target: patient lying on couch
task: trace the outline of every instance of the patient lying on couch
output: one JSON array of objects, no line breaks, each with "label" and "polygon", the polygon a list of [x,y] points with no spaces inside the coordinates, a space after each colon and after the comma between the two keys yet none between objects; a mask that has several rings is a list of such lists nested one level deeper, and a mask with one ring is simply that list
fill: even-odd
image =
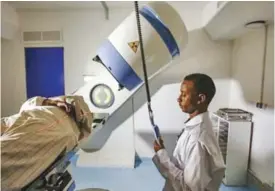
[{"label": "patient lying on couch", "polygon": [[91,128],[93,120],[93,115],[81,96],[61,96],[52,98],[36,97],[30,99],[25,102],[18,113],[8,117],[1,118],[1,190],[19,190],[27,185],[37,178],[43,172],[50,166],[63,151],[68,152],[75,148],[83,138],[87,137],[91,132]]}]

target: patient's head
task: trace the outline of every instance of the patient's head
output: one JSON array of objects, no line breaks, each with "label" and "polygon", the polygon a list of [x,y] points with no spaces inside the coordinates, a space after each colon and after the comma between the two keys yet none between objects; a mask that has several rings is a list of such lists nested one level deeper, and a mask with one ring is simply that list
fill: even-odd
[{"label": "patient's head", "polygon": [[70,104],[73,109],[71,113],[69,114],[72,116],[76,123],[79,129],[80,133],[79,140],[82,140],[86,138],[90,135],[92,127],[93,119],[93,114],[90,110],[88,106],[85,102],[82,96],[66,96],[66,102]]},{"label": "patient's head", "polygon": [[93,114],[89,109],[88,105],[84,101],[83,97],[79,96],[59,96],[61,97],[56,97],[48,99],[50,101],[44,102],[47,104],[56,106],[60,108],[68,114],[75,122],[76,123],[80,133],[79,140],[82,140],[90,135],[92,127],[93,118]]}]

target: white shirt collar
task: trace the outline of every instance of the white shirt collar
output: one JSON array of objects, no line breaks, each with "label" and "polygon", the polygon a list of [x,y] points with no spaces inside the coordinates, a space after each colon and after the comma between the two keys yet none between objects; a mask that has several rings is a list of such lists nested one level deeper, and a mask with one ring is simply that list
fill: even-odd
[{"label": "white shirt collar", "polygon": [[191,127],[198,125],[202,123],[205,117],[209,115],[208,111],[203,113],[202,113],[186,121],[185,124],[186,128]]}]

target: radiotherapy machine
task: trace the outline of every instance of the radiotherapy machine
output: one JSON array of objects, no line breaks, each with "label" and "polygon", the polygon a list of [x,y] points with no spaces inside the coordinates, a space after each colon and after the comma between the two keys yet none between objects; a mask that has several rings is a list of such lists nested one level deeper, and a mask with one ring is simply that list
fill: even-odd
[{"label": "radiotherapy machine", "polygon": [[[148,81],[151,79],[171,64],[173,59],[178,56],[187,44],[187,30],[180,16],[171,5],[164,2],[152,2],[140,8],[139,10],[137,1],[135,5],[136,10],[131,14],[116,28],[99,48],[93,60],[99,70],[98,75],[94,76],[82,87],[72,94],[78,95],[83,97],[89,108],[94,114],[94,120],[91,128],[93,128],[91,136],[94,140],[95,136],[100,130],[108,128],[108,124],[112,125],[115,119],[114,115],[124,104],[128,100],[140,89],[146,86],[149,116],[156,133],[156,130],[150,105],[150,95]],[[69,164],[68,156],[63,156],[56,162],[40,177],[29,186],[26,190],[56,190],[75,190],[75,185],[67,168]]]},{"label": "radiotherapy machine", "polygon": [[[165,2],[150,2],[150,3],[133,12],[116,28],[99,48],[93,60],[103,72],[99,72],[99,74],[90,78],[90,81],[76,91],[74,94],[83,96],[91,111],[95,113],[95,119],[93,125],[93,133],[91,137],[99,130],[105,127],[107,128],[106,123],[111,125],[112,121],[117,119],[112,117],[117,110],[141,88],[147,85],[147,97],[149,101],[148,84],[146,80],[151,79],[171,64],[175,57],[179,56],[181,52],[187,44],[188,38],[188,33],[184,23],[178,13],[172,6]],[[149,106],[149,113],[152,124],[152,113]],[[144,65],[146,62],[146,69],[144,72]]]}]

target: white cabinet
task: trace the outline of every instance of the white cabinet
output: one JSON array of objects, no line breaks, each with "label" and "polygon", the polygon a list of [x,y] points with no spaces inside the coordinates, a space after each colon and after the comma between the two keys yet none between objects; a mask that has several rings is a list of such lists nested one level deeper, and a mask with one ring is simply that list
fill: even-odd
[{"label": "white cabinet", "polygon": [[214,112],[211,117],[217,137],[226,166],[225,175],[223,181],[224,184],[230,186],[241,186],[247,184],[247,173],[249,157],[250,144],[251,136],[251,132],[252,122],[244,120],[226,120]]}]

